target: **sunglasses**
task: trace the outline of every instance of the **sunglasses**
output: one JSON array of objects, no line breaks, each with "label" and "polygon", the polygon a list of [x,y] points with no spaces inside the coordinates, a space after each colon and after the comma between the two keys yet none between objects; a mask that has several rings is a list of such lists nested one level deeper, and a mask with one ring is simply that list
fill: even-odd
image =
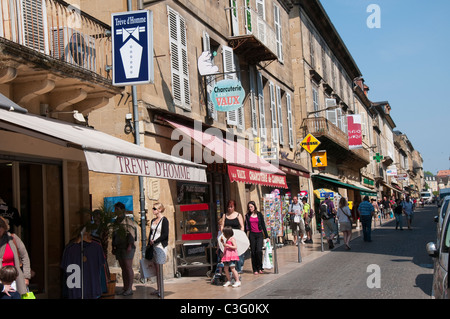
[{"label": "sunglasses", "polygon": [[154,207],[152,208],[154,211],[158,209]]}]

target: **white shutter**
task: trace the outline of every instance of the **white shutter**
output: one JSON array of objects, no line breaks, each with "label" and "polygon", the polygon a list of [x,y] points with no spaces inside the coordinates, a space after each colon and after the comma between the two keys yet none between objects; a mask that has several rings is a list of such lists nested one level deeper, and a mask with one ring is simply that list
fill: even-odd
[{"label": "white shutter", "polygon": [[277,105],[278,119],[279,137],[279,143],[282,145],[284,145],[284,139],[283,120],[282,114],[281,95],[281,90],[279,86],[276,86],[276,101]]},{"label": "white shutter", "polygon": [[[223,50],[222,52],[223,58],[223,69],[224,73],[236,71],[235,56],[232,48],[227,46],[222,46]],[[238,125],[238,114],[237,110],[233,110],[235,111],[230,111],[226,112],[227,116],[227,124],[232,125]],[[236,73],[229,73],[224,75],[225,79],[233,79],[233,80],[237,79],[237,77]]]},{"label": "white shutter", "polygon": [[274,85],[271,81],[269,84],[270,102],[271,120],[272,128],[271,126],[272,138],[272,142],[274,143],[278,143],[278,131],[277,126],[276,105],[276,98]]},{"label": "white shutter", "polygon": [[46,24],[46,12],[44,0],[20,0],[22,17],[22,23],[19,27],[21,30],[21,43],[25,46],[43,53],[48,53],[48,36],[46,30],[47,29]]},{"label": "white shutter", "polygon": [[256,0],[257,13],[260,18],[264,20],[265,20],[265,0]]},{"label": "white shutter", "polygon": [[290,148],[294,148],[293,126],[292,119],[291,99],[291,97],[289,93],[287,93],[286,96],[286,102],[288,118],[288,132],[289,146]]},{"label": "white shutter", "polygon": [[190,90],[188,66],[187,46],[186,27],[185,20],[175,11],[169,7],[168,7],[169,33],[170,50],[171,62],[172,84],[172,92],[175,105],[190,110]]},{"label": "white shutter", "polygon": [[361,128],[362,134],[363,136],[367,136],[366,121],[366,114],[364,113],[360,113],[361,117]]},{"label": "white shutter", "polygon": [[238,11],[237,0],[230,0],[230,7],[233,9],[230,9],[231,18],[232,36],[238,36],[239,34],[239,30]]},{"label": "white shutter", "polygon": [[263,91],[264,89],[263,85],[262,76],[260,72],[257,72],[257,81],[258,99],[258,103],[260,119],[260,137],[265,140],[267,137],[266,129],[265,114],[264,95]]},{"label": "white shutter", "polygon": [[338,128],[342,131],[344,131],[343,127],[342,118],[342,111],[339,107],[337,110],[336,108],[337,124]]},{"label": "white shutter", "polygon": [[332,109],[334,110],[327,110],[326,112],[326,116],[328,120],[329,121],[335,125],[337,126],[338,125],[337,122],[337,116],[336,109]]},{"label": "white shutter", "polygon": [[249,66],[249,72],[250,90],[249,94],[251,107],[251,126],[253,135],[256,136],[258,135],[257,114],[256,107],[255,95],[256,97],[255,82],[255,67],[253,66]]},{"label": "white shutter", "polygon": [[282,41],[281,16],[280,18],[280,8],[276,5],[274,3],[274,18],[275,34],[276,38],[277,56],[279,60],[279,61],[283,62]]},{"label": "white shutter", "polygon": [[[206,76],[205,80],[206,82],[206,89],[207,97],[206,95],[208,112],[212,119],[217,120],[217,111],[214,107],[214,105],[210,97],[213,89],[215,85],[215,76],[213,75],[211,76]],[[203,52],[207,51],[211,51],[210,44],[210,38],[209,34],[205,31],[203,31]]]}]

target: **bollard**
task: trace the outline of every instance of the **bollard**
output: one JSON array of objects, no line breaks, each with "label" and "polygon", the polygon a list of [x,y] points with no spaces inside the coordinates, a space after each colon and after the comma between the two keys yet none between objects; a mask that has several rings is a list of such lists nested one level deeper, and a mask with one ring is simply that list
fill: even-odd
[{"label": "bollard", "polygon": [[276,236],[272,236],[273,248],[272,246],[273,252],[273,260],[274,274],[278,274],[277,254]]},{"label": "bollard", "polygon": [[323,220],[321,220],[321,250],[323,253],[324,249],[323,238],[324,237],[323,226]]},{"label": "bollard", "polygon": [[302,262],[301,249],[301,241],[300,236],[297,236],[297,240],[298,252],[298,263],[301,263]]},{"label": "bollard", "polygon": [[164,299],[164,287],[163,270],[163,265],[159,264],[157,264],[158,270],[158,276],[157,280],[159,281],[159,288],[160,299]]}]

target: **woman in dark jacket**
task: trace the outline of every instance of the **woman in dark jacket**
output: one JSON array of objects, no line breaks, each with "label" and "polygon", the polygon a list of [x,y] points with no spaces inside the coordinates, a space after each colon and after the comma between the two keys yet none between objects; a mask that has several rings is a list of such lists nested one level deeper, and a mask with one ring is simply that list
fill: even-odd
[{"label": "woman in dark jacket", "polygon": [[255,275],[264,273],[262,268],[263,260],[263,255],[262,251],[264,239],[269,237],[265,225],[264,216],[257,209],[256,205],[254,201],[250,201],[247,206],[247,213],[245,219],[245,231],[249,233],[249,238],[250,244],[252,265],[253,271]]}]

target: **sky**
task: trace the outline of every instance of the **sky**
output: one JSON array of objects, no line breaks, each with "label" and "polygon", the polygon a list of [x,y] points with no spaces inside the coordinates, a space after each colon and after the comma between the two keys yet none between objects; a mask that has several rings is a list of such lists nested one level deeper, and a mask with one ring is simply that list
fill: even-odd
[{"label": "sky", "polygon": [[[421,153],[424,170],[436,174],[440,170],[450,169],[450,0],[435,0],[431,1],[413,0],[320,0],[321,3],[353,58],[370,90],[367,97],[373,102],[388,101],[392,108],[391,116],[397,127],[393,129],[405,133],[415,149]],[[376,5],[375,10],[372,5]]]}]

